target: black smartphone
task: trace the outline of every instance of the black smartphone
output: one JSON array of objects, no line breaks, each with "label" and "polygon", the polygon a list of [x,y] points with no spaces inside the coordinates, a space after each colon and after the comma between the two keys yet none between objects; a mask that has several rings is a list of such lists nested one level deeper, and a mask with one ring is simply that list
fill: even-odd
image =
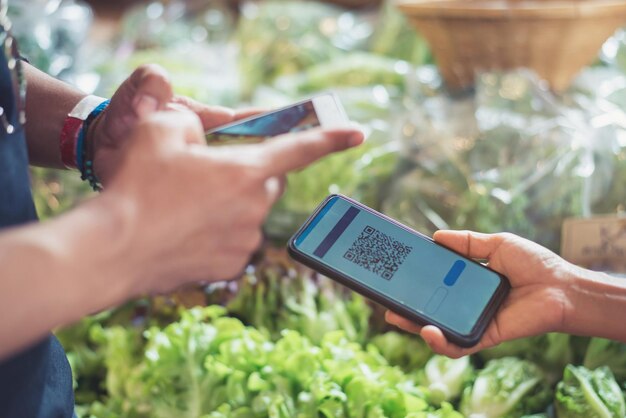
[{"label": "black smartphone", "polygon": [[508,293],[511,285],[504,276],[435,242],[430,238],[405,226],[378,212],[342,195],[331,195],[319,206],[307,221],[290,240],[288,246],[290,256],[317,271],[330,277],[399,314],[422,325],[435,325],[441,329],[448,340],[462,347],[471,347],[479,341],[497,309]]},{"label": "black smartphone", "polygon": [[253,143],[262,141],[267,138],[283,134],[305,130],[317,127],[344,127],[349,126],[350,122],[338,97],[332,92],[325,92],[281,108],[263,113],[216,128],[206,133],[207,142],[211,144],[228,143]]}]

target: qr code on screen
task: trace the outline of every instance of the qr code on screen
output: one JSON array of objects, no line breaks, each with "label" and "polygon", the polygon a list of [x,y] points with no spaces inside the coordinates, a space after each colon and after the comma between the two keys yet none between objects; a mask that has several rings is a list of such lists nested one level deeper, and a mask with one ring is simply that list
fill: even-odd
[{"label": "qr code on screen", "polygon": [[397,271],[413,248],[398,241],[370,226],[366,226],[350,248],[346,252],[343,257],[351,262],[372,272],[386,280],[391,280]]}]

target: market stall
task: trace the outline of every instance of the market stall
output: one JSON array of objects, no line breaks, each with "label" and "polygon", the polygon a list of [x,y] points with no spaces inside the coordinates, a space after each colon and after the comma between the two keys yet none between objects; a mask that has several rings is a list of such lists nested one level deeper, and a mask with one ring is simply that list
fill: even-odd
[{"label": "market stall", "polygon": [[[92,93],[108,96],[137,65],[156,62],[167,69],[177,92],[214,105],[277,107],[323,90],[336,91],[350,118],[362,125],[368,140],[361,147],[333,156],[289,177],[289,188],[270,215],[265,226],[266,242],[240,280],[182,289],[174,294],[140,299],[58,331],[73,368],[79,417],[390,417],[435,418],[626,417],[626,344],[600,339],[551,334],[510,342],[457,361],[433,354],[422,340],[386,324],[379,306],[287,258],[284,243],[328,194],[342,192],[426,234],[445,228],[515,233],[541,244],[577,263],[616,274],[623,273],[621,213],[626,203],[626,32],[618,30],[626,21],[622,6],[603,14],[587,9],[552,10],[549,19],[523,8],[520,2],[500,2],[486,14],[449,1],[446,9],[419,9],[420,2],[345,1],[340,4],[290,0],[126,2],[88,5],[78,1],[25,0],[11,7],[12,18],[31,30],[18,33],[24,54],[37,66]],[[90,195],[76,174],[33,170],[36,205],[42,218],[59,214]],[[596,215],[605,215],[604,229],[591,229],[583,234],[562,227]],[[506,11],[506,26],[497,21],[498,6]],[[556,57],[572,41],[573,50]],[[612,247],[601,246],[608,233]],[[571,28],[585,28],[581,37]]]}]

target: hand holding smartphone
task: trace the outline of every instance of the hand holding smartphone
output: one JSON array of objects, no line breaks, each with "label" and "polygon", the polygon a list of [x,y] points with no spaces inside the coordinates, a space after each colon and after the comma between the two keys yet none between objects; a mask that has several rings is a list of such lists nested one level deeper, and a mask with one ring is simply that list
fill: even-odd
[{"label": "hand holding smartphone", "polygon": [[510,288],[508,280],[502,275],[475,261],[468,259],[425,236],[349,198],[339,195],[330,195],[316,210],[289,242],[289,251],[293,258],[364,295],[393,311],[421,325],[434,325],[440,328],[448,340],[462,347],[471,347],[479,341]]},{"label": "hand holding smartphone", "polygon": [[289,133],[301,131],[317,127],[329,128],[349,126],[349,120],[337,96],[333,93],[323,93],[291,105],[275,110],[257,115],[219,127],[206,133],[207,142],[212,144],[221,143],[250,143],[259,142],[267,138]]}]

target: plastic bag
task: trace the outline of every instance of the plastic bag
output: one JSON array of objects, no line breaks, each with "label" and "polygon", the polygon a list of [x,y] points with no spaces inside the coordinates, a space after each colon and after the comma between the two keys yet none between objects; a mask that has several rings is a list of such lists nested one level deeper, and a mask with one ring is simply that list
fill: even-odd
[{"label": "plastic bag", "polygon": [[521,70],[505,73],[483,73],[478,80],[475,94],[453,98],[418,81],[399,129],[404,135],[404,166],[397,174],[389,197],[383,205],[385,212],[427,234],[439,229],[469,229],[484,232],[509,231],[523,236],[555,250],[559,249],[561,224],[565,217],[586,215],[596,211],[613,211],[619,203],[626,201],[626,182],[620,190],[612,186],[613,178],[625,169],[623,160],[624,130],[611,121],[601,123],[596,119],[608,105],[596,93],[579,88],[560,98],[553,96],[531,71]]}]

